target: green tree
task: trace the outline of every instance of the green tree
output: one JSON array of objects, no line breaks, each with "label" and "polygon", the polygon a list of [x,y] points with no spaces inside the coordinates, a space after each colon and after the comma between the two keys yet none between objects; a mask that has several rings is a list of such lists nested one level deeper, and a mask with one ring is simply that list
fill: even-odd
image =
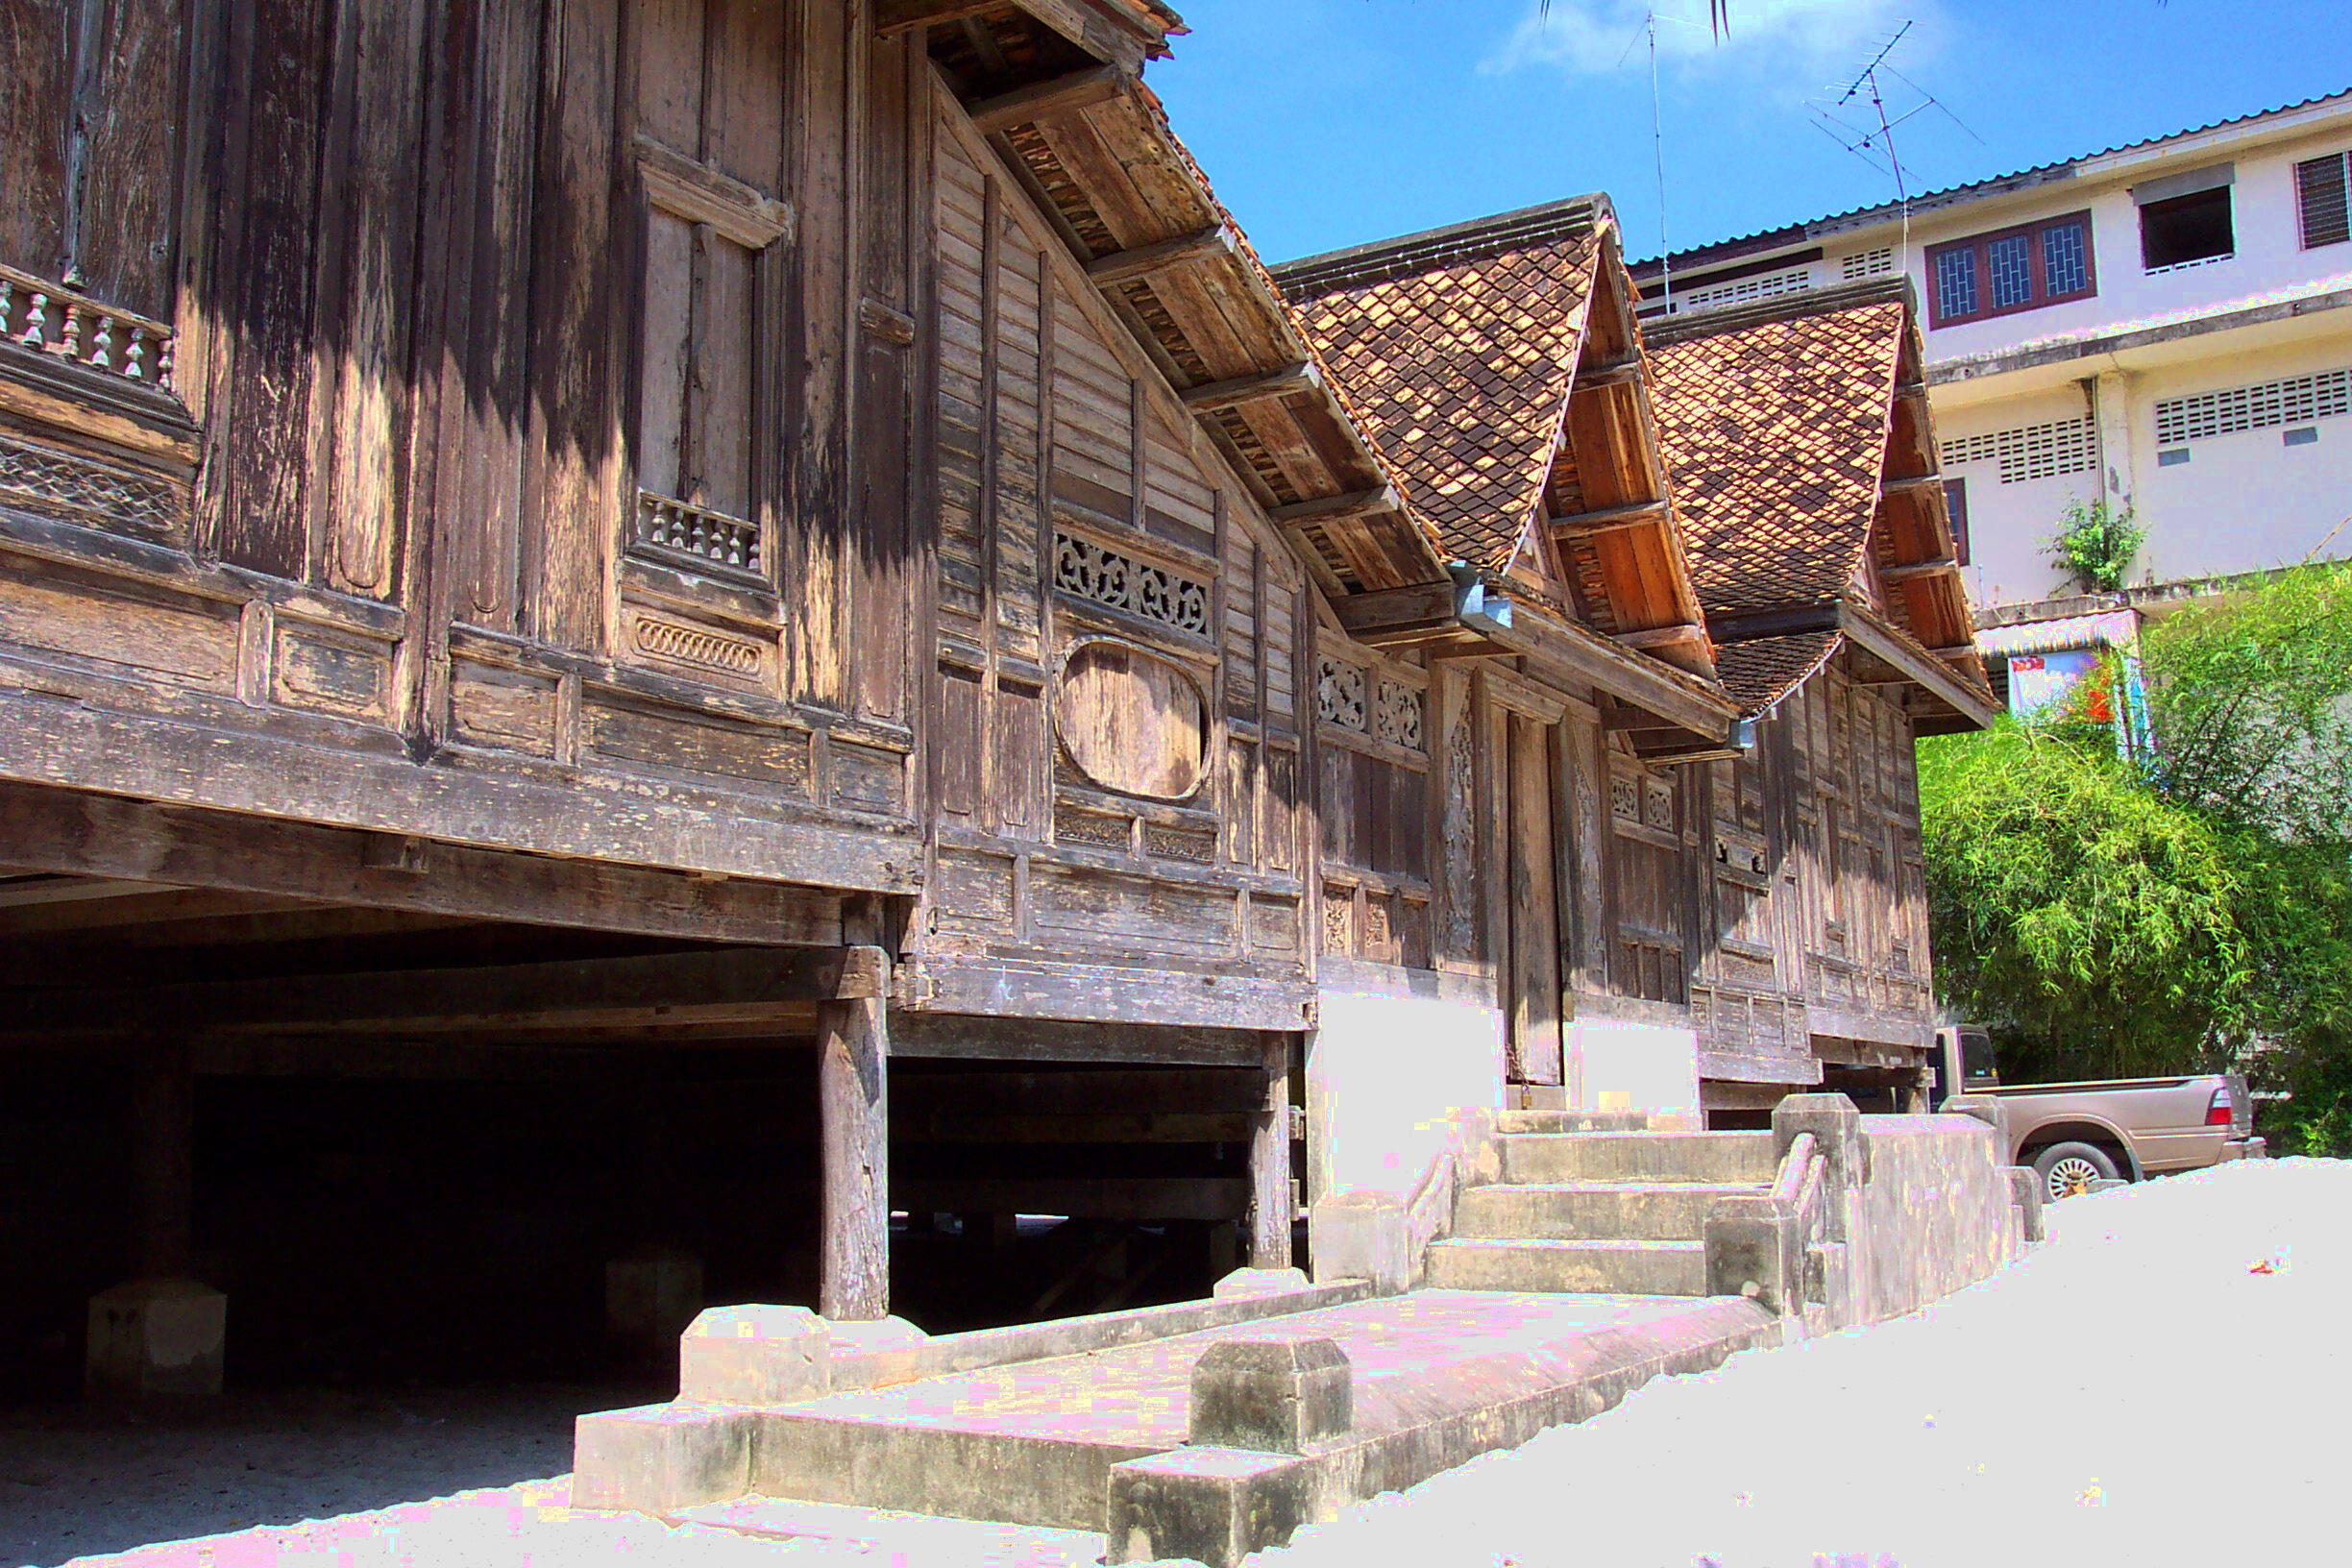
[{"label": "green tree", "polygon": [[2162,781],[2168,795],[2212,816],[2300,842],[2352,842],[2352,565],[2325,565],[2291,571],[2249,594],[2195,601],[2154,623],[2142,639],[2152,722],[2162,747]]},{"label": "green tree", "polygon": [[2265,1077],[2292,1090],[2293,1140],[2312,1151],[2352,1154],[2352,569],[2301,570],[2250,591],[2183,608],[2142,640],[2158,751],[2149,767],[2117,756],[2111,730],[2070,714],[1921,743],[1923,836],[1939,986],[1947,1004],[1992,1026],[2025,1077],[2106,1076],[2213,1069],[2259,1041]]}]

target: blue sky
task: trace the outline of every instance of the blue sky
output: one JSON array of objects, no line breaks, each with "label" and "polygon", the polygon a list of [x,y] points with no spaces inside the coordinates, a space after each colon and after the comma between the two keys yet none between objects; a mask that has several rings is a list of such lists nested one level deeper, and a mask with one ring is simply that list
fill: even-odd
[{"label": "blue sky", "polygon": [[[1896,70],[1954,111],[1967,128],[1930,108],[1897,130],[1897,145],[1915,190],[1958,184],[2352,86],[2352,0],[1730,0],[1734,33],[1719,47],[1704,28],[1705,0],[1657,0],[1668,237],[1677,249],[1893,198],[1893,180],[1825,135],[1814,117],[1904,19],[1916,24],[1890,59]],[[1650,0],[1552,0],[1547,17],[1536,0],[1176,0],[1193,31],[1147,77],[1262,254],[1278,260],[1598,189],[1615,199],[1631,258],[1656,254],[1660,233],[1649,56],[1637,34]],[[1920,92],[1888,76],[1889,113],[1914,109]],[[1857,125],[1875,122],[1859,102],[1840,111]]]}]

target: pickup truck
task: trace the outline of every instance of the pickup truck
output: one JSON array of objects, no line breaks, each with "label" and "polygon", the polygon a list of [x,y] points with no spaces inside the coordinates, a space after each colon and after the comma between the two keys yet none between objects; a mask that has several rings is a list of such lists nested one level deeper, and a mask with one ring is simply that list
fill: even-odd
[{"label": "pickup truck", "polygon": [[1941,1030],[1931,1067],[1935,1074],[1934,1104],[1957,1091],[1999,1099],[2013,1164],[2035,1168],[2051,1199],[2081,1193],[2095,1181],[2132,1180],[2266,1155],[2266,1140],[2252,1135],[2252,1102],[2243,1075],[2233,1073],[2053,1084],[2001,1085],[1995,1067],[1989,1040],[1982,1030],[1962,1026]]}]

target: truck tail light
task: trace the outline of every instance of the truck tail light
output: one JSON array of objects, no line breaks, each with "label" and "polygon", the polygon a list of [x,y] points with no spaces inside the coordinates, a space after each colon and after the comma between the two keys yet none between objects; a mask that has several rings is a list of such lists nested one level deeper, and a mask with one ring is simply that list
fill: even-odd
[{"label": "truck tail light", "polygon": [[2225,1087],[2216,1090],[2213,1094],[2205,1119],[2205,1125],[2226,1127],[2233,1125],[2233,1113],[2229,1091]]}]

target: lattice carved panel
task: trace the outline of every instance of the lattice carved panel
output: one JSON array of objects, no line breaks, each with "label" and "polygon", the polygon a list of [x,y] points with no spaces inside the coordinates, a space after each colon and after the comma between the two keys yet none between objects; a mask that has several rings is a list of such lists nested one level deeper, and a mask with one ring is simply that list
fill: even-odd
[{"label": "lattice carved panel", "polygon": [[1100,604],[1189,635],[1208,636],[1209,596],[1207,585],[1164,568],[1111,550],[1075,535],[1058,532],[1055,537],[1054,588],[1060,593]]}]

